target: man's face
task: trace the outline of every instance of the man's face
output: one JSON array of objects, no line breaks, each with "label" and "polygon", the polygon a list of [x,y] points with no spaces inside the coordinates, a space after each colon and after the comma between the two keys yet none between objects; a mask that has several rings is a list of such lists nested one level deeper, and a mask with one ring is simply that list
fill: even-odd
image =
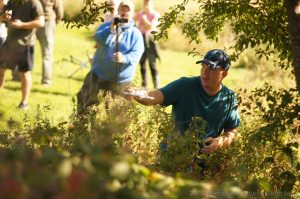
[{"label": "man's face", "polygon": [[202,63],[201,74],[201,81],[203,86],[208,87],[215,87],[219,86],[222,82],[223,79],[227,76],[228,72],[225,70],[221,68],[213,69],[209,68],[205,63]]},{"label": "man's face", "polygon": [[128,19],[129,22],[133,17],[133,11],[131,11],[129,7],[127,5],[123,5],[119,7],[118,12],[121,18]]}]

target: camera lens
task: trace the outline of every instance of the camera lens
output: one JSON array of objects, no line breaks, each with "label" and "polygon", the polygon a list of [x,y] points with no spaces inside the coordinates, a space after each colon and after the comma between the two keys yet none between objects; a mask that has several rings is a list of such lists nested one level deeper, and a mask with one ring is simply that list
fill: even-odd
[{"label": "camera lens", "polygon": [[123,18],[119,18],[117,17],[115,18],[114,19],[114,24],[125,23],[129,22],[128,21],[128,19]]}]

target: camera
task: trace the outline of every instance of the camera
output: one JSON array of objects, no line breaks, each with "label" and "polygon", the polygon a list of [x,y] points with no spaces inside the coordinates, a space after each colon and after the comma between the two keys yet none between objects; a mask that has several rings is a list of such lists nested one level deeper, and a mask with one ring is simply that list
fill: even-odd
[{"label": "camera", "polygon": [[2,13],[1,14],[3,18],[3,24],[4,22],[7,26],[6,22],[7,24],[11,19],[12,15],[12,11],[11,10],[7,10]]},{"label": "camera", "polygon": [[5,10],[4,14],[5,14],[9,17],[13,16],[12,15],[12,10]]},{"label": "camera", "polygon": [[12,15],[12,9],[10,4],[9,4],[5,5],[5,6],[2,12],[2,16],[7,20],[10,20]]},{"label": "camera", "polygon": [[114,24],[125,23],[129,22],[128,21],[128,19],[123,18],[119,18],[117,17],[115,18],[114,19]]}]

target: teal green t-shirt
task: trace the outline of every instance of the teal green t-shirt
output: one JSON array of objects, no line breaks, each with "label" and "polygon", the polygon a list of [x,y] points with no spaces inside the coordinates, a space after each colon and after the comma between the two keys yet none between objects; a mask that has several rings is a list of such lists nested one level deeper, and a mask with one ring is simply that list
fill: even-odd
[{"label": "teal green t-shirt", "polygon": [[206,133],[206,137],[216,137],[220,135],[223,130],[229,129],[233,129],[239,126],[240,122],[240,119],[237,108],[238,105],[236,96],[233,91],[232,91],[222,84],[222,89],[214,96],[208,96],[202,87],[200,77],[183,77],[175,81],[160,89],[164,96],[164,101],[162,105],[165,106],[172,105],[172,112],[175,119],[176,128],[183,134],[188,128],[193,117],[201,117],[207,122],[205,131]]}]

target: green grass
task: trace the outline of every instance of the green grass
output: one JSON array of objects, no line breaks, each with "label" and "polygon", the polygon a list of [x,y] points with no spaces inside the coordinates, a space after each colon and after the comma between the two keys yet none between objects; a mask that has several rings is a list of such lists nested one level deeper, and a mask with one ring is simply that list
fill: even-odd
[{"label": "green grass", "polygon": [[6,71],[6,80],[5,88],[0,91],[0,105],[1,121],[0,125],[2,129],[6,126],[6,122],[9,118],[21,122],[25,113],[30,117],[36,116],[38,105],[43,106],[49,106],[51,109],[49,117],[55,122],[65,119],[72,113],[72,99],[82,83],[83,78],[88,69],[84,69],[76,73],[72,78],[68,78],[72,71],[76,70],[79,66],[66,62],[61,61],[64,58],[69,58],[70,54],[81,60],[86,60],[85,52],[88,50],[92,51],[93,42],[87,37],[92,35],[91,31],[83,29],[84,30],[73,30],[65,29],[61,23],[57,29],[55,37],[55,50],[53,72],[53,85],[49,88],[44,87],[40,84],[41,78],[41,56],[39,44],[36,45],[35,52],[35,66],[32,74],[33,84],[29,103],[30,107],[26,112],[21,111],[16,108],[21,98],[20,83],[11,81],[11,76],[10,71]]},{"label": "green grass", "polygon": [[[25,114],[32,119],[39,111],[38,106],[48,106],[50,109],[48,116],[54,123],[68,119],[72,113],[74,106],[72,100],[76,95],[82,84],[84,77],[90,68],[85,68],[74,74],[72,78],[67,77],[81,66],[66,62],[62,59],[68,59],[71,55],[86,63],[87,59],[86,53],[93,54],[94,50],[94,42],[92,39],[94,28],[89,29],[66,29],[63,24],[60,24],[57,29],[55,37],[55,48],[53,72],[53,85],[49,88],[44,87],[40,84],[41,78],[41,57],[39,44],[36,45],[35,54],[35,66],[32,74],[33,84],[29,104],[30,108],[26,112],[21,111],[16,108],[19,103],[21,98],[20,83],[11,81],[11,75],[10,70],[6,72],[6,80],[5,88],[0,90],[0,129],[7,128],[7,121],[13,120],[21,124]],[[281,86],[288,85],[293,85],[294,81],[286,75],[287,73],[273,67],[267,67],[267,71],[263,66],[263,70],[252,69],[242,68],[237,68],[233,62],[233,66],[228,77],[223,81],[226,85],[234,90],[242,87],[247,88],[252,88],[256,85],[260,85],[267,81]],[[169,50],[161,50],[161,61],[158,65],[159,74],[162,86],[182,76],[192,76],[200,74],[200,66],[194,63],[200,58],[188,56],[186,52],[177,52]],[[136,85],[140,85],[140,74],[138,65],[135,81]]]}]

